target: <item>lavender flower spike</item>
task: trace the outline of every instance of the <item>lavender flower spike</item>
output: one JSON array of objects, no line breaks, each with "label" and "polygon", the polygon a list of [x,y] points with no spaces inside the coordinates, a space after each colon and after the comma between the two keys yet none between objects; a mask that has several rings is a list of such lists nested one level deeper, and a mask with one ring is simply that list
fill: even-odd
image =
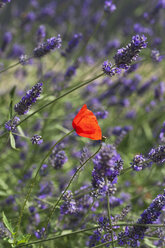
[{"label": "lavender flower spike", "polygon": [[[118,235],[118,244],[122,246],[124,245],[125,246],[129,245],[129,247],[138,247],[139,243],[139,240],[142,240],[144,237],[145,233],[148,228],[147,226],[135,226],[133,227],[127,227],[124,232],[120,232]],[[153,201],[149,207],[141,214],[141,218],[138,219],[137,224],[151,224],[155,221],[157,220],[161,213],[161,211],[165,205],[165,192],[164,190],[164,194],[160,195],[157,196]]]},{"label": "lavender flower spike", "polygon": [[147,161],[149,160],[142,155],[135,155],[133,159],[133,162],[129,163],[132,165],[132,169],[136,171],[140,171],[144,169],[152,164],[152,161]]},{"label": "lavender flower spike", "polygon": [[77,209],[76,203],[74,199],[73,198],[73,194],[70,190],[68,191],[67,191],[63,197],[64,202],[61,206],[60,208],[60,212],[62,215],[71,214],[72,214],[76,213]]},{"label": "lavender flower spike", "polygon": [[102,69],[105,74],[111,77],[115,75],[117,72],[119,74],[121,71],[122,70],[116,67],[115,68],[113,67],[111,62],[105,61],[104,61],[102,65]]},{"label": "lavender flower spike", "polygon": [[147,39],[144,35],[140,36],[141,35],[136,35],[132,37],[132,41],[124,48],[119,49],[114,57],[115,63],[115,64],[118,68],[127,69],[129,68],[129,66],[133,60],[136,60],[141,50],[142,49],[147,47],[147,44],[146,39]]},{"label": "lavender flower spike", "polygon": [[42,83],[38,83],[32,87],[32,89],[27,92],[25,96],[23,96],[23,97],[19,103],[17,103],[14,107],[15,112],[19,115],[23,115],[27,113],[30,109],[32,105],[33,104],[38,100],[36,99],[40,96],[42,89]]},{"label": "lavender flower spike", "polygon": [[148,156],[154,163],[161,164],[165,162],[165,145],[160,145],[156,148],[152,148],[148,154]]},{"label": "lavender flower spike", "polygon": [[39,58],[47,54],[48,53],[52,50],[56,49],[57,48],[59,49],[61,47],[61,43],[62,41],[60,35],[56,36],[58,37],[53,37],[49,39],[47,39],[47,41],[41,44],[33,50],[33,53],[34,57]]},{"label": "lavender flower spike", "polygon": [[9,121],[5,123],[5,127],[7,130],[13,132],[11,131],[15,131],[16,127],[20,120],[19,117],[16,116],[12,119],[14,120],[9,120]]}]

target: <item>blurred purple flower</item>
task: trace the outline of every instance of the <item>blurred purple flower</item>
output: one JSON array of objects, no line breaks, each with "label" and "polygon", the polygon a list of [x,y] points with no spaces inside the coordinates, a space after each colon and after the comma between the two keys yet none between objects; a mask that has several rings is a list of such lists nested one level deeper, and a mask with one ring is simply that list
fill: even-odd
[{"label": "blurred purple flower", "polygon": [[116,6],[117,5],[113,4],[112,0],[108,0],[104,2],[104,11],[108,13],[111,13],[115,11],[116,10]]}]

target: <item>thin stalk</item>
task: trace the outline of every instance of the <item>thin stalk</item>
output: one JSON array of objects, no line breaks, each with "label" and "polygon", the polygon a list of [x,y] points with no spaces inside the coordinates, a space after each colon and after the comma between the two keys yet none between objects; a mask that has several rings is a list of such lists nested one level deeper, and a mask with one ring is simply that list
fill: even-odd
[{"label": "thin stalk", "polygon": [[68,189],[73,181],[77,175],[81,170],[85,164],[97,154],[100,150],[102,146],[102,144],[101,144],[97,151],[88,158],[77,170],[71,178],[68,184],[65,189],[61,194],[58,199],[55,203],[48,217],[48,219],[46,223],[45,227],[46,231],[51,218],[53,215],[56,208],[62,199]]},{"label": "thin stalk", "polygon": [[[65,237],[70,236],[77,234],[86,232],[94,230],[98,228],[99,226],[98,224],[97,226],[85,229],[83,229],[69,233],[61,235],[59,235],[45,239],[42,239],[30,242],[30,243],[25,244],[21,244],[17,246],[16,247],[16,248],[28,246],[35,244],[36,244],[49,241],[52,240],[53,240]],[[143,226],[156,227],[154,228],[161,227],[165,227],[165,225],[163,224],[127,224],[121,223],[123,224],[117,223],[112,225],[113,226]],[[108,243],[104,243],[104,245],[110,243],[112,242],[106,242]],[[94,247],[99,247],[97,246],[96,246]]]},{"label": "thin stalk", "polygon": [[47,204],[53,206],[54,204],[53,203],[46,200],[42,199],[38,197],[35,197],[35,199]]},{"label": "thin stalk", "polygon": [[6,68],[0,71],[0,73],[2,73],[10,69],[15,67],[20,64],[20,62],[16,62],[18,63],[13,64]]},{"label": "thin stalk", "polygon": [[[112,223],[111,216],[111,212],[109,200],[109,192],[108,191],[106,192],[107,202],[108,215],[111,231],[111,235],[112,243],[112,247],[114,248],[114,243],[113,232]],[[108,184],[107,180],[107,176],[105,179],[106,186]]]},{"label": "thin stalk", "polygon": [[113,226],[134,226],[149,227],[157,228],[161,227],[165,227],[165,224],[143,224],[131,223],[133,224],[129,223],[131,224],[127,223],[129,224],[125,223],[117,223],[112,225]]},{"label": "thin stalk", "polygon": [[25,199],[22,207],[20,213],[18,220],[18,222],[16,226],[16,230],[14,238],[14,244],[16,243],[16,239],[20,226],[22,218],[26,204],[30,197],[32,190],[36,183],[37,179],[37,177],[41,168],[45,161],[51,154],[55,146],[59,143],[66,137],[71,134],[74,130],[71,130],[70,132],[65,135],[54,144],[45,156],[41,162],[33,179],[32,180],[31,185],[30,183],[29,189],[27,195]]},{"label": "thin stalk", "polygon": [[[20,61],[16,63],[11,65],[8,67],[0,71],[0,73],[2,73],[17,66],[17,65],[21,64]],[[34,57],[30,57],[30,58],[25,59],[25,62],[32,58]]]},{"label": "thin stalk", "polygon": [[132,169],[132,167],[128,167],[128,168],[122,170],[120,174],[121,175],[125,174],[126,173]]},{"label": "thin stalk", "polygon": [[93,230],[97,228],[98,226],[94,227],[85,229],[80,229],[82,230],[75,231],[71,233],[60,235],[55,236],[47,239],[37,240],[30,243],[19,245],[15,247],[17,248],[27,246],[28,246],[39,243],[46,242],[48,241],[57,239],[70,236],[80,233],[81,233]]},{"label": "thin stalk", "polygon": [[[94,248],[105,247],[105,245],[113,243],[111,242],[113,241],[109,241],[95,246],[92,247]],[[116,242],[116,241],[115,240],[115,242]]]},{"label": "thin stalk", "polygon": [[67,95],[73,92],[82,87],[87,85],[93,81],[99,78],[105,74],[103,73],[100,74],[93,78],[86,81],[70,90],[62,95],[49,102],[38,109],[24,119],[17,124],[17,126],[21,125],[24,122],[31,117],[45,108],[61,99]]},{"label": "thin stalk", "polygon": [[[120,174],[121,175],[125,174],[127,172],[132,169],[132,166],[129,167],[123,170]],[[142,163],[140,164],[145,164],[145,163],[153,161],[150,159],[148,159],[146,160]]]}]

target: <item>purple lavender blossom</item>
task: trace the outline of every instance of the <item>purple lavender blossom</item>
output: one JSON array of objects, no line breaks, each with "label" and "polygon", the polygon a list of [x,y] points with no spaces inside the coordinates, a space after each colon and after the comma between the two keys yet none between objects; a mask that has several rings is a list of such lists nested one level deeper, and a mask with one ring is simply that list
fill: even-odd
[{"label": "purple lavender blossom", "polygon": [[13,204],[14,204],[15,200],[15,196],[11,195],[7,197],[6,202],[8,205]]},{"label": "purple lavender blossom", "polygon": [[52,195],[53,187],[53,183],[50,181],[40,184],[40,190],[38,194],[38,197],[41,199],[43,199],[47,197]]},{"label": "purple lavender blossom", "polygon": [[89,238],[88,245],[89,247],[93,247],[99,242],[101,238],[101,234],[99,230],[95,230],[97,231],[94,231],[93,236],[92,234]]},{"label": "purple lavender blossom", "polygon": [[61,146],[56,146],[53,150],[49,160],[53,168],[57,170],[62,168],[65,163],[66,163],[68,159],[65,153],[66,152],[62,150]]},{"label": "purple lavender blossom", "polygon": [[10,32],[6,32],[3,37],[3,39],[1,47],[1,51],[3,51],[4,52],[8,45],[12,40],[12,33]]},{"label": "purple lavender blossom", "polygon": [[113,220],[114,222],[123,221],[126,216],[127,216],[131,209],[131,206],[130,205],[126,205],[128,206],[124,207],[119,215],[115,215],[114,219]]},{"label": "purple lavender blossom", "polygon": [[15,58],[16,58],[22,55],[23,54],[25,54],[25,50],[23,46],[19,44],[14,44],[10,53],[10,57]]},{"label": "purple lavender blossom", "polygon": [[147,41],[146,43],[147,38],[143,35],[142,36],[138,35],[136,35],[132,37],[132,41],[125,47],[127,48],[122,48],[118,50],[115,56],[114,55],[115,65],[119,68],[124,69],[128,69],[132,61],[136,60],[141,50],[142,49],[147,47]]},{"label": "purple lavender blossom", "polygon": [[134,32],[139,33],[143,33],[147,34],[151,36],[153,35],[153,31],[152,28],[142,26],[140,23],[136,23],[135,25],[134,23]]},{"label": "purple lavender blossom", "polygon": [[105,45],[104,53],[105,55],[109,55],[112,50],[115,49],[119,48],[120,44],[120,41],[118,39],[114,39],[114,40],[108,42],[106,46]]},{"label": "purple lavender blossom", "polygon": [[9,120],[9,121],[5,123],[5,127],[8,131],[12,131],[11,132],[16,130],[16,127],[20,120],[20,118],[16,116],[12,119],[14,120]]},{"label": "purple lavender blossom", "polygon": [[104,111],[106,110],[102,111],[99,111],[95,113],[96,118],[99,119],[106,119],[107,118],[109,113],[107,112],[109,111]]},{"label": "purple lavender blossom", "polygon": [[136,116],[136,111],[135,110],[131,110],[127,112],[125,116],[127,119],[134,119]]},{"label": "purple lavender blossom", "polygon": [[160,57],[160,53],[159,50],[157,50],[155,49],[151,51],[151,57],[154,63],[155,62],[162,62],[160,61],[164,58],[161,56]]},{"label": "purple lavender blossom", "polygon": [[158,2],[149,15],[149,20],[153,19],[156,15],[158,15],[161,9],[164,8],[165,8],[165,1],[163,0],[159,0]]},{"label": "purple lavender blossom", "polygon": [[75,75],[76,73],[76,71],[77,67],[73,65],[74,66],[69,66],[65,73],[64,78],[68,80],[72,78],[71,77]]},{"label": "purple lavender blossom", "polygon": [[155,87],[154,92],[154,96],[156,100],[163,101],[164,100],[165,88],[165,82],[161,82]]},{"label": "purple lavender blossom", "polygon": [[1,0],[0,3],[0,8],[4,7],[6,4],[11,2],[11,0]]},{"label": "purple lavender blossom", "polygon": [[39,43],[43,42],[44,39],[46,35],[46,29],[44,25],[40,25],[37,30],[36,35],[37,43]]},{"label": "purple lavender blossom", "polygon": [[48,165],[47,164],[43,164],[40,170],[40,176],[44,177],[47,176],[48,172]]},{"label": "purple lavender blossom", "polygon": [[104,11],[108,13],[111,13],[115,11],[116,10],[116,6],[117,5],[113,4],[112,0],[107,0],[106,2],[105,0],[104,7]]},{"label": "purple lavender blossom", "polygon": [[64,56],[65,56],[69,53],[70,53],[77,47],[79,43],[82,38],[82,34],[80,33],[76,34],[74,34],[74,35],[70,41],[69,40],[68,44],[67,48],[66,48],[64,53],[61,54]]},{"label": "purple lavender blossom", "polygon": [[164,121],[163,126],[160,133],[159,137],[161,142],[164,143],[165,141],[165,123]]},{"label": "purple lavender blossom", "polygon": [[35,21],[36,20],[36,16],[35,12],[32,11],[28,12],[24,17],[23,15],[22,23],[22,27],[25,25]]},{"label": "purple lavender blossom", "polygon": [[42,8],[41,7],[37,16],[38,21],[40,19],[42,19],[48,17],[54,17],[55,15],[56,2],[52,1],[54,2],[51,2],[46,5]]},{"label": "purple lavender blossom", "polygon": [[142,155],[135,155],[134,159],[133,157],[133,162],[129,163],[132,165],[132,169],[136,171],[140,171],[151,165],[152,163],[151,161],[147,161],[149,160]]},{"label": "purple lavender blossom", "polygon": [[9,238],[11,237],[11,233],[9,231],[4,225],[1,221],[0,223],[0,239]]},{"label": "purple lavender blossom", "polygon": [[[100,240],[103,243],[107,242],[111,242],[112,241],[111,238],[111,230],[112,232],[111,227],[109,221],[109,219],[105,217],[102,217],[102,216],[98,219],[97,223],[98,221],[99,228],[95,231],[94,232],[92,236],[91,235],[88,242],[88,246],[91,247],[95,246]],[[116,234],[115,233],[114,231],[113,233],[113,237],[115,241],[117,238]],[[106,247],[109,247],[110,245],[111,244],[107,244]],[[114,227],[114,229],[116,228],[118,227]]]},{"label": "purple lavender blossom", "polygon": [[58,37],[53,37],[49,39],[47,39],[47,41],[41,44],[33,50],[33,53],[34,57],[39,58],[45,55],[51,51],[51,50],[58,49],[61,47],[61,43],[62,41],[60,35],[56,36]]},{"label": "purple lavender blossom", "polygon": [[30,213],[34,214],[33,213],[37,210],[36,209],[34,206],[30,206],[29,209]]},{"label": "purple lavender blossom", "polygon": [[32,105],[36,102],[38,97],[40,96],[42,89],[42,83],[37,83],[37,84],[33,86],[31,90],[29,90],[26,94],[21,100],[21,101],[14,106],[14,109],[17,114],[18,112],[18,115],[23,115],[27,113],[30,109]]},{"label": "purple lavender blossom", "polygon": [[45,230],[44,226],[41,230],[38,230],[34,231],[34,235],[35,235],[37,239],[39,239],[43,238]]},{"label": "purple lavender blossom", "polygon": [[67,191],[63,197],[64,202],[61,206],[60,209],[60,213],[63,215],[69,214],[73,214],[77,212],[77,208],[75,200],[73,199],[73,195],[71,191]]},{"label": "purple lavender blossom", "polygon": [[165,162],[165,145],[161,145],[156,148],[152,148],[148,154],[148,156],[154,163],[161,164]]},{"label": "purple lavender blossom", "polygon": [[24,66],[25,65],[29,63],[28,60],[28,56],[26,54],[22,54],[19,58],[19,63]]},{"label": "purple lavender blossom", "polygon": [[122,71],[120,69],[115,67],[116,68],[113,67],[111,62],[105,61],[104,60],[102,67],[103,72],[107,75],[111,77],[115,75],[117,72],[118,74]]},{"label": "purple lavender blossom", "polygon": [[140,95],[144,94],[150,87],[156,80],[157,82],[157,78],[158,77],[154,76],[152,77],[147,81],[140,87],[139,88],[137,91],[137,94]]},{"label": "purple lavender blossom", "polygon": [[87,147],[83,147],[82,152],[81,150],[81,155],[79,156],[80,160],[80,164],[83,164],[90,156],[91,155],[89,149]]},{"label": "purple lavender blossom", "polygon": [[[135,226],[133,227],[126,227],[124,232],[120,232],[118,235],[118,244],[122,246],[124,246],[128,245],[131,247],[138,247],[139,241],[144,239],[145,232],[149,228],[145,226]],[[141,218],[138,219],[137,224],[151,224],[155,222],[157,220],[161,213],[161,211],[165,205],[165,191],[163,195],[158,195],[153,201],[149,207],[141,214]]]},{"label": "purple lavender blossom", "polygon": [[31,139],[32,144],[36,144],[39,145],[43,143],[43,141],[42,136],[36,135],[34,135]]},{"label": "purple lavender blossom", "polygon": [[[104,144],[102,148],[98,154],[97,154],[93,160],[94,166],[94,170],[93,168],[92,175],[93,179],[92,180],[92,184],[94,188],[99,190],[100,192],[101,193],[109,191],[112,195],[114,193],[114,189],[115,190],[113,185],[117,182],[117,177],[120,173],[123,167],[123,163],[121,159],[114,146]],[[106,185],[105,179],[106,177],[108,181],[108,185]]]},{"label": "purple lavender blossom", "polygon": [[116,196],[111,196],[109,199],[111,209],[112,208],[114,208],[123,204],[124,200],[123,202],[123,199],[115,197]]},{"label": "purple lavender blossom", "polygon": [[136,60],[141,50],[142,49],[147,47],[146,37],[143,35],[137,35],[132,37],[132,41],[124,48],[118,49],[118,50],[114,57],[115,63],[114,67],[110,62],[106,61],[103,63],[102,68],[103,72],[111,77],[115,75],[117,73],[119,74],[121,71],[121,69],[125,69],[125,70],[129,69],[130,66],[132,62]]}]

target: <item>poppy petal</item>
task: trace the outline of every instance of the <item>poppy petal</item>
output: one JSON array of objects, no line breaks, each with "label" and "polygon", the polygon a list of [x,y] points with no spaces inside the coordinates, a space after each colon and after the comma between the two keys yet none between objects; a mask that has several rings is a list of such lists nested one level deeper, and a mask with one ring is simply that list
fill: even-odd
[{"label": "poppy petal", "polygon": [[72,125],[76,132],[79,136],[86,137],[95,140],[101,140],[102,138],[102,134],[100,126],[99,126],[96,118],[94,114],[88,109],[87,108],[86,104],[83,105],[83,106],[76,116],[73,120]]}]

